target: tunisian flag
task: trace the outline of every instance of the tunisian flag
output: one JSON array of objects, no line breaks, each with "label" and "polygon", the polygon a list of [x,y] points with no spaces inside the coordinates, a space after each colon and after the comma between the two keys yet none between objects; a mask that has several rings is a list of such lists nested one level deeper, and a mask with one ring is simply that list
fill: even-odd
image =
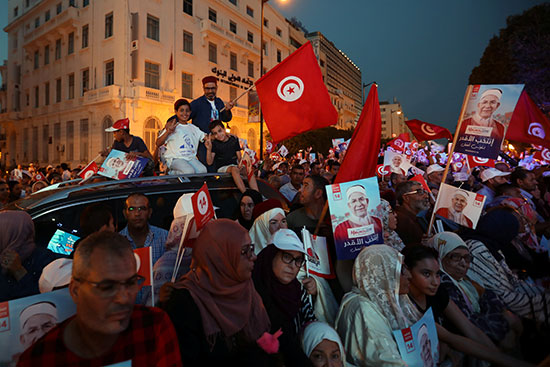
[{"label": "tunisian flag", "polygon": [[338,114],[332,103],[322,77],[321,70],[315,57],[311,43],[307,42],[284,60],[268,72],[255,83],[263,114],[274,144],[307,131],[329,126],[337,123]]},{"label": "tunisian flag", "polygon": [[474,167],[482,166],[480,167],[490,167],[495,168],[495,161],[491,159],[487,158],[483,158],[475,156],[467,155],[468,164],[471,171]]},{"label": "tunisian flag", "polygon": [[372,84],[368,96],[353,134],[346,154],[336,177],[334,183],[341,183],[371,177],[377,175],[377,164],[381,135],[381,118],[377,88],[376,84]]},{"label": "tunisian flag", "polygon": [[414,119],[405,121],[405,122],[415,137],[420,141],[435,140],[433,139],[446,138],[451,140],[453,139],[452,135],[448,129],[429,123]]},{"label": "tunisian flag", "polygon": [[524,90],[521,94],[517,103],[511,119],[509,125],[506,135],[506,139],[521,142],[544,146],[550,149],[550,121],[532,100]]}]

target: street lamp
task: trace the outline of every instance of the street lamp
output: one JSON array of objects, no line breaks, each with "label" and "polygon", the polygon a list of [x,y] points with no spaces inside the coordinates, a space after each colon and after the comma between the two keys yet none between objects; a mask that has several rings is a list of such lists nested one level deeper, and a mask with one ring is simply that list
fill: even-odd
[{"label": "street lamp", "polygon": [[377,86],[379,85],[375,82],[377,81],[372,81],[372,82],[365,84],[364,82],[362,85],[362,97],[363,105],[365,102],[365,88],[370,85],[373,84],[375,84]]}]

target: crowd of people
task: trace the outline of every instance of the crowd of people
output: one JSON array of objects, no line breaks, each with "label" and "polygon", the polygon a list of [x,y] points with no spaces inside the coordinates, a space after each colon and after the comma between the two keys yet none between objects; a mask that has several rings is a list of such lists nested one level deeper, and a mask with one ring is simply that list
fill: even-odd
[{"label": "crowd of people", "polygon": [[[409,327],[432,309],[439,339],[439,361],[423,356],[425,365],[465,366],[478,365],[527,366],[545,360],[550,339],[550,262],[547,241],[550,236],[550,182],[544,167],[531,170],[501,162],[472,170],[467,180],[454,181],[436,161],[412,163],[423,172],[427,185],[412,179],[411,171],[393,170],[377,178],[382,203],[367,216],[369,197],[362,186],[352,186],[347,193],[352,221],[363,221],[381,230],[381,243],[363,248],[354,260],[337,259],[330,213],[324,211],[327,200],[326,186],[334,182],[346,152],[334,152],[311,159],[309,152],[283,160],[267,156],[250,178],[239,167],[242,152],[236,137],[226,133],[221,120],[229,120],[232,103],[225,104],[216,97],[216,79],[204,78],[205,95],[192,103],[180,99],[174,106],[175,114],[159,134],[152,155],[141,139],[130,135],[127,118],[114,123],[115,141],[112,148],[150,159],[153,175],[156,160],[166,166],[167,174],[222,172],[231,174],[241,194],[233,217],[212,220],[198,231],[195,224],[184,234],[179,218],[193,215],[190,193],[182,196],[174,206],[174,221],[168,231],[149,224],[153,211],[146,194],[129,194],[124,206],[125,227],[116,229],[109,206],[94,203],[80,214],[80,239],[71,255],[63,258],[35,245],[33,221],[25,211],[0,211],[0,298],[2,302],[67,287],[76,306],[76,314],[54,327],[43,327],[19,358],[18,366],[82,365],[101,366],[129,361],[138,366],[212,366],[216,365],[263,366],[407,366],[391,332]],[[0,183],[0,206],[40,190],[45,185],[74,179],[80,171],[63,164],[57,167],[16,167]],[[447,213],[435,213],[441,230],[428,228],[442,182],[486,196],[483,212],[475,229],[461,213],[465,194],[456,194]],[[328,279],[306,271],[307,254],[301,232],[303,228],[326,239],[335,277]],[[151,246],[154,286],[143,287],[144,278],[137,273],[133,250]],[[256,179],[264,180],[281,193],[281,200],[267,199],[258,191]]]}]

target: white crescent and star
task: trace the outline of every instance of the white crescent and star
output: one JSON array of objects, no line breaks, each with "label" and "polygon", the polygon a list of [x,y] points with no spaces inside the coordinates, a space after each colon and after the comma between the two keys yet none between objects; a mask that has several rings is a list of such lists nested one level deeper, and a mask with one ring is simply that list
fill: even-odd
[{"label": "white crescent and star", "polygon": [[302,96],[304,89],[304,84],[301,79],[295,76],[288,76],[281,80],[277,88],[277,94],[283,101],[288,102],[293,102],[297,100]]}]

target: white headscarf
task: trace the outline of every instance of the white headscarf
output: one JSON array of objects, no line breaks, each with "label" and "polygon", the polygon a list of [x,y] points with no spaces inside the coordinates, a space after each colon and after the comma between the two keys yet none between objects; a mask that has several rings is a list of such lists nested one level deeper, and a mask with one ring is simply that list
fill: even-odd
[{"label": "white headscarf", "polygon": [[255,247],[255,251],[254,249],[256,255],[263,249],[267,246],[270,239],[272,235],[269,230],[269,223],[276,215],[281,214],[285,216],[284,210],[280,208],[273,208],[260,215],[254,222],[249,232],[252,242]]},{"label": "white headscarf", "polygon": [[344,348],[339,336],[335,330],[329,325],[323,322],[315,321],[306,326],[303,333],[302,340],[302,347],[305,354],[309,358],[312,352],[318,344],[324,340],[328,340],[334,342],[338,344],[343,365],[346,365],[345,358],[345,353]]}]

